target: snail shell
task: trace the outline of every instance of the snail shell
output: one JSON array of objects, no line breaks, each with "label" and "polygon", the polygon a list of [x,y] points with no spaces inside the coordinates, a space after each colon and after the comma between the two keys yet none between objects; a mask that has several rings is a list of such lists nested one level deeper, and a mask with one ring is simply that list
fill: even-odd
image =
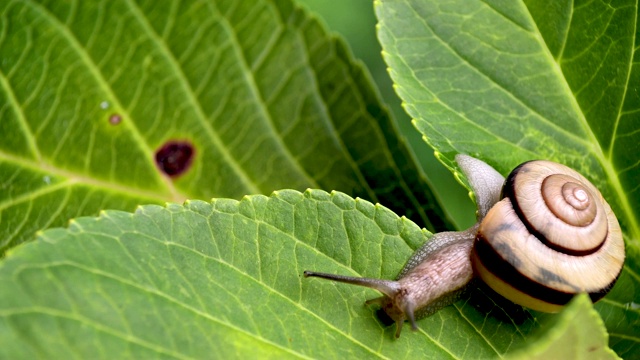
[{"label": "snail shell", "polygon": [[396,338],[400,334],[404,321],[409,320],[413,330],[417,329],[416,319],[429,315],[456,300],[474,276],[479,277],[501,295],[512,301],[535,310],[550,312],[556,312],[577,293],[587,292],[595,302],[606,294],[614,284],[621,271],[624,261],[624,244],[619,224],[610,207],[596,188],[577,172],[563,165],[547,161],[533,161],[522,164],[512,171],[507,180],[486,163],[467,155],[457,155],[456,160],[476,195],[478,222],[465,231],[437,233],[410,258],[396,281],[345,276],[305,271],[305,277],[318,277],[372,288],[381,292],[383,296],[367,301],[366,304],[378,304],[396,323]]},{"label": "snail shell", "polygon": [[475,273],[498,293],[512,301],[532,309],[547,312],[556,312],[577,293],[587,292],[594,302],[604,296],[614,284],[621,270],[624,260],[624,246],[620,227],[610,207],[595,187],[579,173],[563,165],[547,161],[531,161],[518,166],[508,177],[503,190],[505,198],[492,207],[479,227],[471,259]]}]

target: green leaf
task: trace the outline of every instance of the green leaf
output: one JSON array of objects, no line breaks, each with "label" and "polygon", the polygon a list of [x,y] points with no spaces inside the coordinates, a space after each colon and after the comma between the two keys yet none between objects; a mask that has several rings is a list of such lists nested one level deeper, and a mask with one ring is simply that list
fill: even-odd
[{"label": "green leaf", "polygon": [[435,156],[434,152],[426,146],[422,136],[411,123],[410,118],[403,108],[402,103],[396,94],[384,60],[381,55],[381,47],[376,36],[376,18],[374,8],[370,1],[337,1],[315,0],[296,0],[296,2],[306,7],[324,21],[331,30],[337,32],[347,41],[355,56],[365,64],[376,84],[384,101],[390,110],[403,138],[414,153],[418,162],[425,171],[425,175],[435,194],[440,201],[440,205],[453,222],[454,226],[449,228],[464,229],[475,223],[474,207],[466,189],[458,185],[453,175]]},{"label": "green leaf", "polygon": [[[353,60],[343,42],[327,34],[319,23],[286,0],[160,2],[148,0],[69,2],[38,0],[0,3],[0,191],[0,252],[31,238],[36,230],[60,225],[73,216],[95,214],[105,208],[133,210],[137,204],[219,197],[239,198],[246,194],[267,193],[280,188],[337,190],[389,205],[429,228],[440,230],[449,226],[404,143],[400,139],[365,70]],[[187,142],[194,147],[192,165],[181,175],[172,177],[159,170],[155,160],[156,152],[171,141]]]},{"label": "green leaf", "polygon": [[536,342],[532,342],[526,347],[509,355],[506,359],[619,359],[607,345],[607,332],[597,312],[593,310],[592,304],[586,293],[575,297],[551,323],[546,325],[545,331]]},{"label": "green leaf", "polygon": [[430,358],[492,358],[522,343],[537,321],[530,318],[519,324],[505,323],[493,316],[502,309],[490,304],[485,312],[463,300],[419,322],[420,332],[406,331],[397,341],[394,337],[395,327],[382,327],[372,309],[363,305],[365,299],[377,296],[374,290],[301,277],[305,269],[393,279],[414,249],[426,240],[429,234],[405,218],[399,218],[386,208],[336,192],[330,194],[317,190],[300,193],[287,189],[267,197],[258,195],[236,200],[188,201],[185,205],[143,206],[134,214],[106,210],[97,218],[80,218],[71,222],[68,229],[53,229],[41,232],[37,240],[11,250],[0,266],[0,358],[124,358],[245,358],[249,357],[364,358],[415,358],[416,354]]},{"label": "green leaf", "polygon": [[626,247],[627,259],[621,275],[612,291],[602,300],[594,306],[602,317],[609,332],[609,345],[623,358],[627,359],[636,356],[640,350],[640,278],[640,260],[640,246],[635,243],[628,243]]},{"label": "green leaf", "polygon": [[627,0],[610,3],[599,1],[581,3],[526,0],[522,2],[506,1],[469,1],[377,0],[376,10],[379,21],[379,38],[397,90],[414,122],[429,144],[439,152],[441,160],[453,168],[453,156],[457,153],[465,153],[484,159],[504,174],[523,161],[535,158],[545,158],[568,164],[593,181],[613,208],[623,228],[627,245],[627,257],[625,267],[615,288],[596,308],[602,315],[611,334],[611,345],[621,356],[640,353],[639,307],[632,305],[640,303],[640,191],[640,168],[637,155],[640,151],[640,99],[636,91],[640,72],[636,62],[638,4]]},{"label": "green leaf", "polygon": [[501,172],[507,172],[521,162],[534,158],[552,159],[567,164],[580,171],[593,181],[612,204],[630,238],[640,242],[640,189],[637,185],[640,171],[637,154],[640,149],[639,119],[636,110],[640,105],[636,92],[636,77],[640,76],[634,63],[637,4],[627,0],[608,5],[598,0],[575,6],[570,2],[528,1],[466,1],[378,0],[379,37],[398,92],[417,127],[445,161],[451,164],[455,153],[465,153],[486,159]]}]

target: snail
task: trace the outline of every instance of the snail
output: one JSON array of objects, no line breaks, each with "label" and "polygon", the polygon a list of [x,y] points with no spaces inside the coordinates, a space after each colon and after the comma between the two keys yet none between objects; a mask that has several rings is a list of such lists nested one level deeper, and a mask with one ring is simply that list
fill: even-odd
[{"label": "snail", "polygon": [[404,322],[408,320],[413,330],[417,330],[416,320],[432,314],[455,301],[474,277],[479,278],[500,295],[515,303],[537,311],[558,312],[576,293],[588,293],[594,302],[603,297],[614,285],[621,271],[625,256],[624,242],[619,224],[610,207],[595,186],[577,172],[561,164],[542,160],[525,162],[514,169],[506,179],[490,166],[482,161],[466,155],[457,155],[456,160],[476,196],[478,222],[467,230],[437,233],[411,256],[395,281],[389,280],[353,277],[309,271],[304,272],[304,277],[317,277],[372,288],[382,293],[381,297],[369,300],[364,304],[377,304],[396,324],[396,339],[400,335]]}]

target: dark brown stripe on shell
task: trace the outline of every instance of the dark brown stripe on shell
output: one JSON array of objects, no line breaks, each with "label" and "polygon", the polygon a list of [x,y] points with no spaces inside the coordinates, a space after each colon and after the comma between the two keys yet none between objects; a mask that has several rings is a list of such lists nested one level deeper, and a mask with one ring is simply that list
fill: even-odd
[{"label": "dark brown stripe on shell", "polygon": [[[559,305],[563,305],[569,302],[575,294],[555,290],[544,285],[522,274],[513,266],[506,261],[500,254],[496,253],[484,237],[483,238],[479,233],[475,243],[475,251],[478,259],[487,270],[519,291],[547,303]],[[615,283],[620,274],[607,286],[597,291],[589,293],[590,298],[594,302],[602,298]]]},{"label": "dark brown stripe on shell", "polygon": [[[537,160],[532,160],[523,163],[518,166],[510,173],[505,181],[502,191],[502,195],[501,198],[509,198],[516,214],[530,233],[548,247],[552,249],[568,255],[579,256],[584,256],[597,252],[604,244],[606,238],[601,241],[599,245],[593,249],[582,251],[578,251],[565,248],[556,244],[552,243],[531,224],[523,213],[517,201],[516,197],[515,178],[524,166]],[[542,196],[541,192],[535,196]],[[555,218],[559,221],[563,221],[558,218]]]},{"label": "dark brown stripe on shell", "polygon": [[615,278],[611,281],[611,283],[603,288],[596,292],[589,293],[589,295],[591,299],[594,303],[603,298],[613,287],[617,281],[621,274],[623,266],[622,266],[619,271]]}]

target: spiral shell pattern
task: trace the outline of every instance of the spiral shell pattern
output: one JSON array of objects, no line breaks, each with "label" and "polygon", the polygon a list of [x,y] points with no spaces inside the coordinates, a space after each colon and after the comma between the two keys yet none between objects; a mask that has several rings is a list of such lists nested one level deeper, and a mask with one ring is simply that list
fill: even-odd
[{"label": "spiral shell pattern", "polygon": [[503,199],[492,208],[480,225],[472,254],[472,263],[477,274],[491,287],[506,298],[535,310],[556,312],[577,293],[587,292],[595,302],[607,293],[619,276],[624,260],[624,244],[619,224],[610,207],[595,186],[577,172],[563,165],[547,161],[532,161],[520,165],[508,176],[503,189]]}]

